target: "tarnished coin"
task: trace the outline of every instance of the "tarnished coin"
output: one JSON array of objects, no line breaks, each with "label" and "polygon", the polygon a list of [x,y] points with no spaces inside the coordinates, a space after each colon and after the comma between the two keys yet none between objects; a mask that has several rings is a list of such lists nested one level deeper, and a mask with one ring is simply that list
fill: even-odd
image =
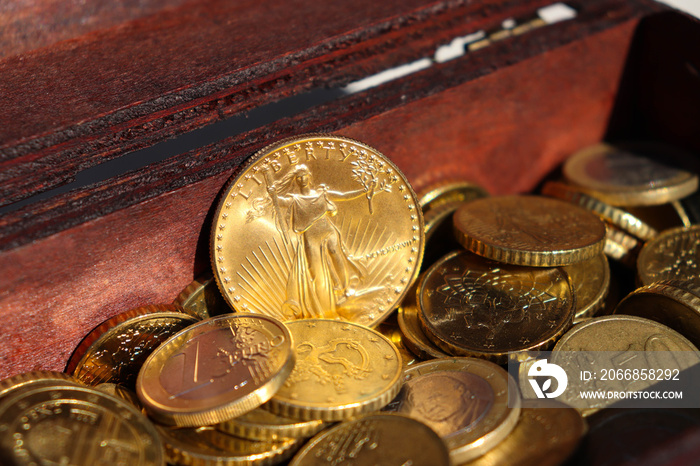
[{"label": "tarnished coin", "polygon": [[313,420],[305,421],[281,417],[261,408],[257,408],[250,412],[217,425],[218,429],[238,437],[261,441],[273,441],[283,439],[305,438],[313,436],[329,424],[321,420]]},{"label": "tarnished coin", "polygon": [[552,399],[543,399],[539,400],[523,400],[519,421],[507,438],[484,455],[464,465],[477,466],[558,466],[573,454],[587,430],[586,423],[578,411],[562,403]]},{"label": "tarnished coin", "polygon": [[139,466],[159,466],[165,464],[164,452],[159,436],[152,423],[134,407],[119,399],[105,394],[93,388],[63,385],[59,387],[42,386],[14,392],[0,402],[0,458],[10,458],[9,464],[76,465],[119,464]]},{"label": "tarnished coin", "polygon": [[462,203],[489,196],[488,192],[482,187],[477,184],[466,181],[455,181],[448,182],[427,188],[418,195],[420,205],[424,214],[428,212],[447,204]]},{"label": "tarnished coin", "polygon": [[483,357],[498,363],[505,363],[508,352],[545,349],[571,326],[574,315],[575,304],[569,277],[561,268],[539,268],[514,266],[493,262],[465,251],[450,254],[435,264],[425,273],[418,286],[418,301],[421,323],[426,335],[443,351],[455,355]]},{"label": "tarnished coin", "polygon": [[194,323],[198,320],[184,313],[179,306],[169,305],[152,305],[133,309],[105,321],[89,333],[81,342],[74,351],[66,366],[66,371],[88,386],[108,382],[121,384],[134,390],[139,370],[152,351],[177,332]]},{"label": "tarnished coin", "polygon": [[416,287],[414,284],[398,311],[398,323],[403,337],[402,341],[412,353],[424,360],[429,359],[447,357],[449,356],[435,345],[425,334],[421,327],[418,307],[416,301]]},{"label": "tarnished coin", "polygon": [[542,194],[558,198],[580,206],[600,216],[601,218],[624,231],[637,237],[643,240],[647,240],[654,237],[658,234],[657,230],[628,211],[610,205],[592,195],[582,192],[578,186],[570,185],[559,182],[550,181],[545,184],[542,189]]},{"label": "tarnished coin", "polygon": [[698,184],[697,176],[686,171],[667,166],[645,157],[605,144],[598,144],[584,149],[574,154],[564,163],[563,172],[568,181],[579,186],[595,196],[612,205],[620,206],[657,205],[680,199],[696,191]]},{"label": "tarnished coin", "polygon": [[608,262],[607,257],[604,253],[600,253],[595,257],[582,262],[564,267],[563,268],[570,277],[572,284],[576,301],[575,321],[593,316],[605,304],[605,300],[608,294],[610,283],[610,268]]},{"label": "tarnished coin", "polygon": [[[642,369],[657,368],[682,370],[700,362],[697,348],[687,339],[675,331],[654,321],[634,316],[615,315],[611,316],[596,317],[576,325],[559,340],[553,350],[551,362],[566,367],[579,367],[583,370],[597,371],[620,368],[620,361],[602,361],[600,357],[594,361],[587,358],[584,352],[597,351],[617,355],[631,351],[646,351],[650,353],[645,360],[632,359],[624,361],[626,369]],[[558,399],[566,403],[587,406],[580,409],[583,415],[587,416],[598,410],[611,404],[614,400],[610,399],[581,399],[580,392],[595,388],[595,384],[586,386],[575,386],[575,381],[571,379],[565,391]],[[683,352],[671,360],[662,355],[661,360],[652,353],[656,351]],[[641,390],[649,386],[652,382],[635,381],[635,390]],[[620,384],[619,390],[630,389],[624,379]]]},{"label": "tarnished coin", "polygon": [[676,228],[665,231],[653,240],[648,242],[642,247],[637,260],[637,269],[639,278],[642,285],[649,285],[653,282],[674,279],[685,280],[700,277],[700,226],[694,226],[687,228]]},{"label": "tarnished coin", "polygon": [[429,425],[446,442],[454,464],[461,464],[484,454],[507,437],[518,421],[521,401],[516,384],[507,372],[495,364],[483,360],[470,358],[445,358],[418,363],[404,372],[405,383],[398,396],[387,406],[386,410],[405,414]]},{"label": "tarnished coin", "polygon": [[250,411],[268,400],[284,382],[294,366],[294,355],[291,338],[288,330],[282,323],[271,317],[251,314],[229,314],[204,320],[180,332],[164,343],[148,357],[139,374],[137,382],[137,395],[151,416],[165,424],[181,426],[199,426],[219,423]]},{"label": "tarnished coin", "polygon": [[329,421],[341,420],[379,409],[388,403],[401,388],[401,359],[397,348],[380,333],[358,324],[334,320],[308,319],[288,322],[287,326],[295,342],[297,362],[291,375],[264,408],[284,417],[307,420],[318,419]]},{"label": "tarnished coin", "polygon": [[317,466],[350,464],[357,465],[400,465],[423,466],[450,466],[450,458],[445,444],[428,426],[411,418],[395,414],[384,413],[365,416],[355,420],[342,423],[316,436],[303,448],[298,452],[290,463],[290,466]]},{"label": "tarnished coin", "polygon": [[232,311],[223,297],[217,285],[215,280],[210,273],[196,279],[185,288],[176,298],[173,303],[174,304],[182,307],[185,312],[200,319],[203,319],[227,313]]},{"label": "tarnished coin", "polygon": [[592,258],[604,249],[605,226],[598,216],[582,208],[567,202],[542,196],[503,196],[479,199],[462,205],[454,214],[455,233],[459,242],[468,250],[487,258],[510,264],[533,266],[551,266],[566,265]]},{"label": "tarnished coin", "polygon": [[285,321],[306,318],[333,318],[369,325],[375,324],[398,305],[419,270],[424,247],[422,214],[413,190],[398,169],[384,156],[374,149],[354,140],[331,135],[312,134],[279,142],[260,151],[233,177],[219,205],[212,230],[211,254],[216,279],[228,303],[239,312],[254,312],[273,316]]},{"label": "tarnished coin", "polygon": [[220,431],[211,426],[192,428],[182,428],[158,426],[168,458],[168,463],[180,465],[207,466],[247,466],[279,464],[292,456],[301,444],[299,439],[283,439],[276,441],[256,441],[236,437]]},{"label": "tarnished coin", "polygon": [[62,372],[52,371],[34,371],[26,373],[22,373],[0,380],[0,401],[15,390],[31,388],[42,386],[53,386],[64,385],[85,386],[80,381],[68,374]]},{"label": "tarnished coin", "polygon": [[637,289],[625,297],[615,308],[614,314],[620,314],[638,316],[658,322],[676,331],[692,342],[696,347],[700,347],[700,279],[696,276],[695,280],[666,280],[652,283]]}]

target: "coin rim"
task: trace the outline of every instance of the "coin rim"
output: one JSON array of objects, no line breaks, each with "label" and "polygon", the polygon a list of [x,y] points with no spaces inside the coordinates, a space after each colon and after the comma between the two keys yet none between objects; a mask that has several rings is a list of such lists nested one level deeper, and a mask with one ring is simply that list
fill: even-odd
[{"label": "coin rim", "polygon": [[[636,262],[637,268],[637,276],[640,283],[645,286],[661,280],[651,280],[649,276],[646,272],[650,258],[649,256],[655,253],[654,249],[661,243],[671,237],[676,236],[680,237],[687,232],[695,236],[700,246],[700,225],[693,225],[688,227],[681,226],[668,229],[663,231],[655,238],[645,243],[641,248],[637,256]],[[670,277],[662,280],[678,279]]]}]

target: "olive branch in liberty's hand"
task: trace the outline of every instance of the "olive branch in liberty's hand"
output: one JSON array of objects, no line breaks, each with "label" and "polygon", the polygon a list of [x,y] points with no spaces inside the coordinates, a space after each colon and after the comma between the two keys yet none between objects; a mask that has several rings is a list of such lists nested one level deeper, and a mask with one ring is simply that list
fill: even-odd
[{"label": "olive branch in liberty's hand", "polygon": [[368,202],[370,215],[373,213],[373,204],[372,202],[374,195],[380,192],[391,192],[391,186],[398,181],[398,178],[387,165],[376,157],[363,150],[358,152],[356,161],[350,162],[353,167],[352,173],[353,179],[362,185],[365,191]]}]

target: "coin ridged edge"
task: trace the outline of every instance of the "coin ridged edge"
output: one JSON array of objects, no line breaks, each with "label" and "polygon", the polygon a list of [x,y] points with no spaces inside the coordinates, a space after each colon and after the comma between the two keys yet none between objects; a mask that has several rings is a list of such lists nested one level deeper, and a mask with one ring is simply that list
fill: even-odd
[{"label": "coin ridged edge", "polygon": [[184,316],[189,316],[184,311],[181,306],[173,304],[161,304],[157,305],[150,305],[134,308],[105,320],[86,335],[77,346],[70,357],[65,369],[66,373],[73,374],[77,367],[81,366],[88,354],[90,348],[112,329],[118,325],[134,318],[160,313],[178,313]]},{"label": "coin ridged edge", "polygon": [[65,383],[82,387],[86,386],[76,378],[69,374],[63,372],[53,371],[32,371],[25,373],[17,374],[0,380],[0,399],[13,390],[38,383],[55,383],[58,385]]},{"label": "coin ridged edge", "polygon": [[647,294],[653,294],[660,295],[673,300],[692,310],[700,316],[700,297],[692,290],[686,289],[683,285],[686,280],[664,280],[652,283],[641,287],[635,290],[622,299],[613,312],[614,315],[628,315],[623,313],[618,313],[618,309],[628,300],[640,295]]},{"label": "coin ridged edge", "polygon": [[[225,206],[225,200],[232,186],[238,181],[238,177],[274,148],[281,147],[291,142],[306,138],[330,138],[356,144],[367,147],[381,156],[386,163],[400,175],[406,186],[415,206],[412,211],[416,215],[419,226],[419,240],[418,251],[413,272],[401,294],[396,297],[393,306],[386,306],[390,308],[370,326],[378,325],[392,310],[397,308],[399,304],[405,297],[411,284],[416,281],[420,271],[424,255],[426,241],[423,214],[417,194],[404,174],[392,160],[377,149],[361,141],[351,138],[330,133],[306,133],[295,136],[288,137],[267,145],[253,154],[236,168],[229,178],[221,192],[213,218],[218,220]],[[244,309],[239,310],[236,306],[234,301],[229,297],[221,280],[219,271],[216,265],[216,259],[215,244],[217,240],[217,233],[215,228],[211,228],[209,246],[209,252],[210,262],[213,266],[213,273],[217,286],[225,301],[235,313],[246,313]]]},{"label": "coin ridged edge", "polygon": [[[404,338],[402,340],[407,349],[417,356],[422,359],[440,358],[449,357],[450,354],[445,353],[435,346],[428,346],[419,341],[414,341],[412,334],[408,329],[409,325],[406,321],[407,317],[405,317],[406,307],[403,306],[398,309],[398,319],[399,327]],[[416,307],[416,316],[419,326],[418,330],[425,334],[420,326],[420,319],[418,311]],[[424,337],[428,340],[428,336]]]},{"label": "coin ridged edge", "polygon": [[630,213],[606,203],[593,195],[580,191],[578,186],[573,186],[563,183],[550,181],[546,183],[542,189],[542,194],[567,201],[584,208],[595,213],[607,221],[629,233],[643,240],[648,240],[654,238],[658,233],[658,231]]},{"label": "coin ridged edge", "polygon": [[327,425],[323,420],[302,421],[294,420],[300,424],[290,425],[277,425],[257,423],[242,421],[235,418],[217,425],[217,429],[238,437],[254,440],[263,441],[274,441],[282,439],[295,439],[311,437],[326,427]]}]

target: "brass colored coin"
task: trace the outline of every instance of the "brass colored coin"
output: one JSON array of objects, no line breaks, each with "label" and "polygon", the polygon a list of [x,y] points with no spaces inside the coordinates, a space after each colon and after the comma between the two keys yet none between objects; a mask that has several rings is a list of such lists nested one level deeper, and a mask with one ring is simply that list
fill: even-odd
[{"label": "brass colored coin", "polygon": [[6,397],[0,404],[0,458],[10,458],[9,464],[78,465],[93,466],[99,464],[118,464],[140,466],[159,466],[165,464],[164,453],[159,436],[152,423],[134,407],[119,399],[105,394],[93,388],[63,385],[58,387],[43,386],[15,392]]},{"label": "brass colored coin", "polygon": [[[700,362],[700,357],[696,354],[698,350],[690,341],[675,331],[661,324],[641,317],[622,315],[613,315],[593,318],[575,326],[558,341],[553,350],[551,363],[572,367],[574,363],[583,370],[597,370],[619,368],[611,359],[608,367],[601,367],[602,361],[597,358],[595,367],[591,367],[581,352],[596,351],[614,352],[637,351],[673,351],[684,352],[682,358],[677,358],[678,369],[682,370]],[[573,385],[574,380],[570,380],[566,391],[557,399],[564,402],[583,402],[579,397],[580,390],[591,390],[590,386],[577,387]],[[612,403],[611,399],[585,400],[587,408],[579,409],[583,415],[587,416]],[[625,367],[630,369],[657,368],[673,369],[669,362],[653,364],[645,361],[628,361]],[[636,390],[641,390],[647,387],[646,382],[637,382]],[[655,356],[651,355],[647,359],[652,362]],[[573,358],[579,358],[576,363],[569,361]],[[623,386],[619,389],[631,389]]]},{"label": "brass colored coin", "polygon": [[580,206],[600,216],[601,218],[624,231],[633,235],[643,240],[648,240],[653,238],[658,234],[657,230],[628,211],[610,205],[592,195],[587,194],[583,192],[576,186],[570,185],[563,183],[550,181],[545,184],[542,189],[542,194],[558,198]]},{"label": "brass colored coin", "polygon": [[228,305],[219,290],[215,280],[212,275],[208,274],[198,278],[191,283],[178,295],[173,304],[181,306],[185,312],[200,319],[204,319],[233,311]]},{"label": "brass colored coin", "polygon": [[278,464],[291,457],[300,445],[300,439],[284,439],[277,441],[257,441],[239,438],[220,431],[211,426],[192,428],[181,428],[158,426],[166,451],[168,462],[172,464],[192,466],[261,466]]},{"label": "brass colored coin", "polygon": [[637,259],[638,252],[643,244],[634,237],[618,228],[606,222],[606,237],[604,251],[606,256],[619,262],[629,267],[633,267]]},{"label": "brass colored coin", "polygon": [[297,361],[293,371],[282,387],[264,407],[274,413],[284,417],[307,420],[318,419],[329,421],[341,420],[379,409],[388,403],[399,391],[401,384],[401,357],[396,347],[380,333],[358,324],[332,320],[309,319],[290,322],[286,324],[295,342]]},{"label": "brass colored coin", "polygon": [[595,257],[586,261],[564,267],[563,268],[570,277],[573,287],[576,300],[576,305],[575,320],[591,317],[604,306],[609,289],[610,283],[610,269],[606,255],[601,253]]},{"label": "brass colored coin", "polygon": [[563,172],[568,181],[577,185],[611,205],[622,206],[656,205],[678,200],[696,191],[698,184],[698,177],[689,172],[664,165],[650,159],[619,149],[607,144],[598,144],[582,150],[574,154],[564,163]]},{"label": "brass colored coin", "polygon": [[598,216],[582,208],[561,200],[539,196],[503,196],[479,199],[462,205],[454,214],[455,233],[459,242],[468,250],[487,258],[510,264],[545,267],[566,265],[592,258],[604,249],[605,226]]},{"label": "brass colored coin", "polygon": [[642,247],[637,260],[637,268],[639,279],[643,285],[649,285],[654,282],[664,280],[677,279],[682,280],[700,277],[700,226],[693,226],[688,228],[676,228],[665,231],[653,240],[648,242]]},{"label": "brass colored coin", "polygon": [[697,277],[695,280],[665,280],[641,287],[626,296],[615,309],[614,314],[621,314],[641,317],[658,322],[676,331],[692,342],[696,347],[700,347],[700,282]]},{"label": "brass colored coin", "polygon": [[418,286],[418,300],[421,324],[427,336],[442,350],[454,355],[482,357],[498,363],[505,363],[508,352],[546,349],[571,326],[575,310],[574,298],[569,277],[561,268],[540,268],[511,266],[494,262],[464,251],[451,253],[435,264],[425,273]]},{"label": "brass colored coin", "polygon": [[143,407],[135,392],[122,385],[106,382],[108,383],[102,383],[94,387],[95,389],[107,394],[121,399],[136,407],[136,408],[143,411]]},{"label": "brass colored coin", "polygon": [[140,369],[147,357],[163,342],[179,331],[198,320],[182,312],[180,306],[168,305],[153,305],[133,309],[105,321],[89,333],[80,343],[71,356],[65,370],[87,385],[96,385],[106,382],[119,383],[133,390]]},{"label": "brass colored coin", "polygon": [[383,335],[393,343],[399,352],[402,363],[402,370],[406,369],[409,366],[421,361],[417,355],[408,349],[405,344],[405,339],[398,325],[395,326],[382,323],[374,329]]},{"label": "brass colored coin", "polygon": [[374,149],[354,140],[331,135],[311,134],[279,142],[260,151],[233,177],[218,208],[212,233],[211,253],[216,279],[228,303],[239,312],[254,312],[273,316],[283,321],[306,318],[329,318],[345,320],[370,326],[379,322],[398,305],[418,273],[424,248],[423,220],[416,196],[403,175],[387,158]]},{"label": "brass colored coin", "polygon": [[294,357],[290,333],[282,323],[268,316],[248,314],[229,314],[204,320],[183,330],[164,343],[149,356],[139,374],[137,382],[137,395],[151,416],[165,424],[181,426],[199,426],[219,423],[250,411],[267,401],[282,385],[294,366]]},{"label": "brass colored coin", "polygon": [[54,371],[34,371],[26,373],[22,373],[0,380],[0,401],[14,391],[20,389],[32,388],[42,386],[70,385],[79,386],[84,386],[80,381],[66,373]]},{"label": "brass colored coin", "polygon": [[305,438],[313,436],[328,425],[325,421],[317,420],[303,421],[281,417],[261,408],[256,408],[248,413],[217,425],[219,430],[241,438],[262,441],[273,441],[283,439]]},{"label": "brass colored coin", "polygon": [[489,196],[488,192],[482,187],[477,184],[465,181],[459,182],[449,182],[428,188],[418,195],[420,205],[424,214],[432,210],[447,204],[462,203]]},{"label": "brass colored coin", "polygon": [[447,466],[451,464],[449,455],[445,444],[428,426],[411,418],[395,414],[384,413],[364,416],[358,419],[342,423],[317,435],[298,452],[290,463],[290,466],[364,465]]},{"label": "brass colored coin", "polygon": [[518,466],[556,466],[562,464],[573,454],[587,430],[586,423],[578,411],[562,403],[552,399],[543,399],[539,400],[523,400],[520,419],[512,432],[506,439],[484,455],[462,466],[495,466],[499,465]]},{"label": "brass colored coin", "polygon": [[674,201],[666,204],[651,206],[625,207],[624,209],[638,219],[654,228],[658,232],[673,228],[692,225],[688,214],[680,201]]},{"label": "brass colored coin", "polygon": [[404,372],[405,383],[399,394],[386,409],[407,415],[427,424],[446,442],[454,464],[460,464],[482,455],[506,438],[518,422],[521,402],[517,387],[511,376],[500,367],[487,361],[471,358],[443,358],[416,364]]},{"label": "brass colored coin", "polygon": [[436,358],[448,357],[450,356],[438,348],[425,334],[421,327],[418,308],[416,301],[416,287],[414,284],[398,311],[398,321],[401,332],[403,336],[403,342],[409,350],[424,360]]}]

